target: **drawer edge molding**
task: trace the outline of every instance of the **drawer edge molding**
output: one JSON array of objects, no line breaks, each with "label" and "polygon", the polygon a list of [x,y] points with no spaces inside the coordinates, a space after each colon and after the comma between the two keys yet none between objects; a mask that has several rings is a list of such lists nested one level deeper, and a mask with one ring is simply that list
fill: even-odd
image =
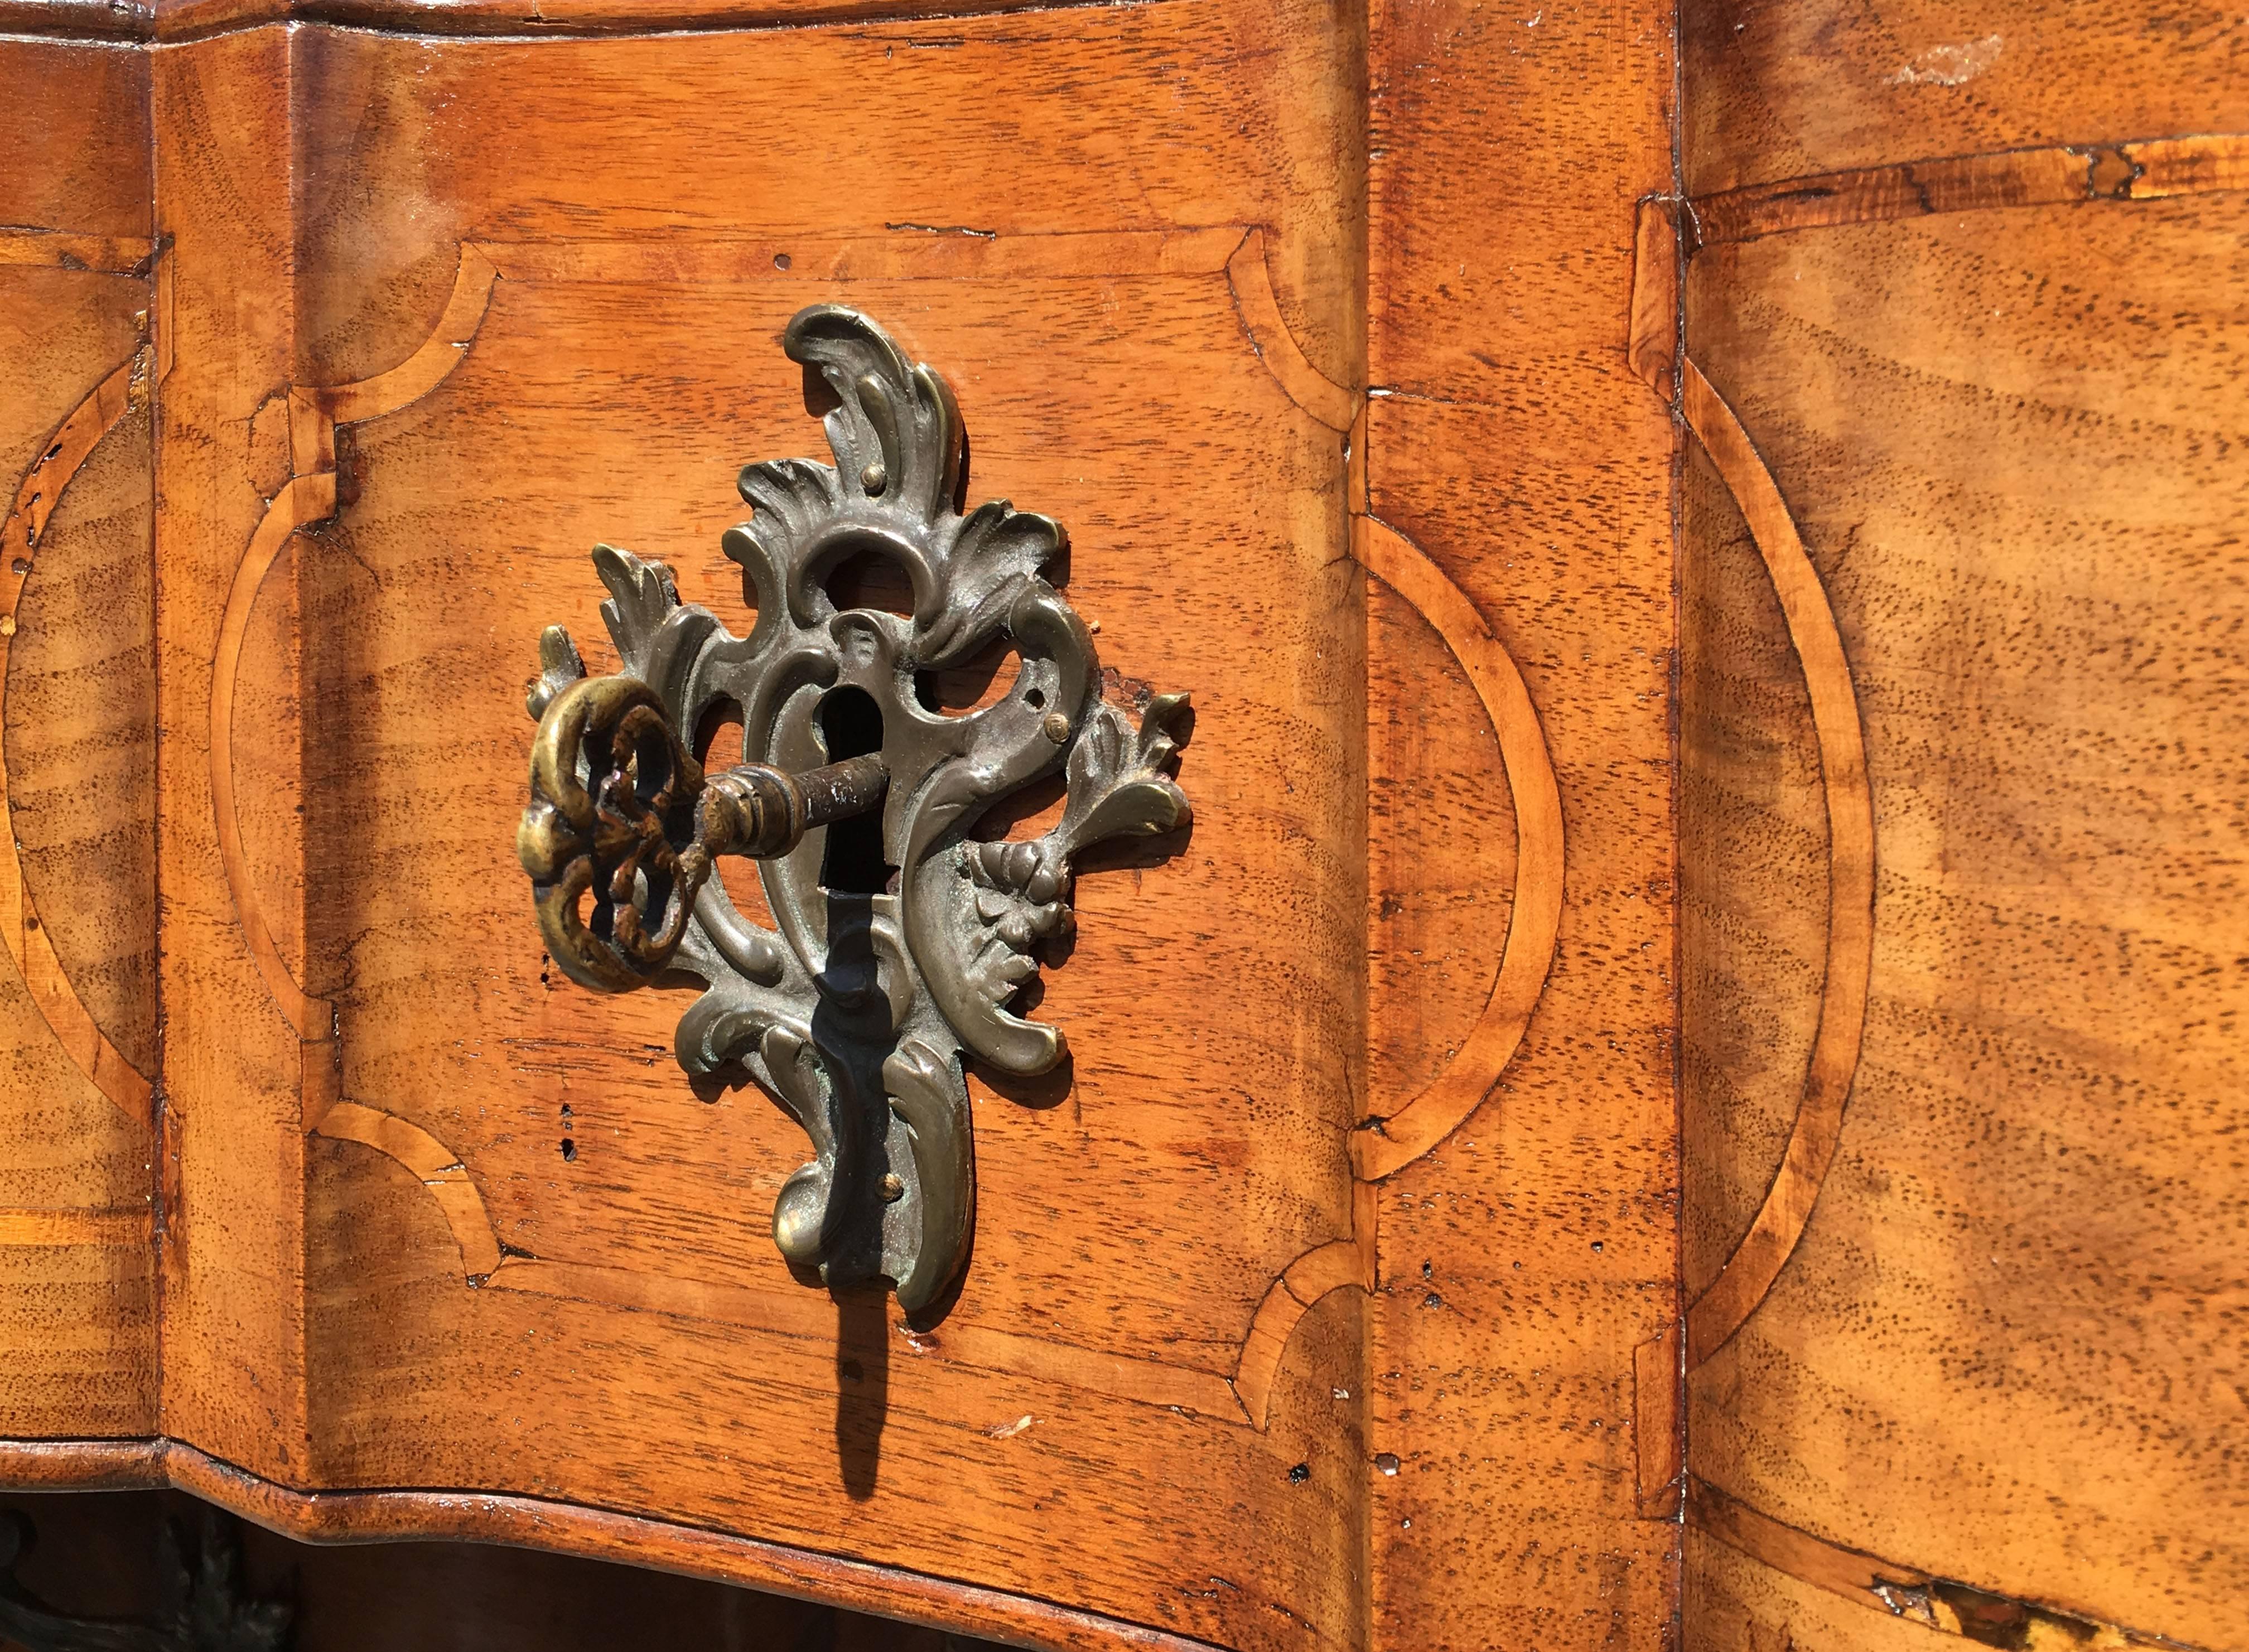
[{"label": "drawer edge molding", "polygon": [[332,1545],[418,1540],[487,1543],[630,1565],[824,1603],[950,1632],[980,1635],[1043,1652],[1218,1652],[1213,1642],[1005,1590],[696,1525],[647,1519],[584,1504],[525,1496],[456,1490],[384,1488],[307,1492],[266,1480],[184,1442],[167,1438],[0,1440],[0,1488],[20,1490],[178,1490],[297,1541]]}]

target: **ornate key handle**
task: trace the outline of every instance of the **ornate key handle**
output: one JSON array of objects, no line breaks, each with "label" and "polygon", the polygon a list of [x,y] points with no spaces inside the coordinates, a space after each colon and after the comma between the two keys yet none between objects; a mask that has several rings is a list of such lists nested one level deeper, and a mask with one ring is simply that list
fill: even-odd
[{"label": "ornate key handle", "polygon": [[[550,954],[574,980],[595,989],[622,992],[649,983],[668,966],[686,933],[694,904],[720,854],[768,858],[794,850],[806,831],[862,814],[881,802],[889,776],[880,755],[864,755],[794,776],[766,765],[746,764],[707,776],[667,720],[657,693],[635,678],[622,675],[576,681],[550,696],[533,689],[532,701],[547,700],[533,748],[530,805],[518,829],[518,858],[533,883],[540,930]],[[542,652],[583,672],[567,632],[555,626],[542,637]],[[591,923],[579,912],[590,894]]]},{"label": "ornate key handle", "polygon": [[[518,846],[548,952],[574,981],[616,992],[686,974],[706,983],[675,1036],[678,1060],[690,1073],[746,1072],[801,1124],[815,1150],[777,1196],[772,1225],[783,1256],[833,1285],[886,1276],[909,1313],[939,1302],[964,1265],[974,1215],[973,1152],[965,1062],[1025,1077],[1054,1069],[1068,1053],[1062,1031],[1019,1012],[1046,946],[1069,934],[1075,860],[1097,841],[1185,828],[1190,811],[1169,771],[1189,716],[1186,695],[1143,696],[1128,708],[1108,699],[1089,630],[1042,574],[1067,544],[1059,524],[999,502],[959,513],[966,444],[950,390],[862,314],[820,305],[792,319],[782,348],[825,382],[832,466],[797,458],[748,465],[739,480],[753,516],[723,536],[758,612],[747,637],[732,636],[708,610],[681,604],[669,569],[604,546],[594,552],[621,671],[591,679],[567,632],[549,627],[526,706],[539,723]],[[1005,696],[958,716],[924,703],[925,676],[969,664],[996,642],[1013,648],[1019,667]],[[829,588],[841,565],[871,554],[895,563],[913,592],[910,616],[839,602]],[[998,841],[983,826],[996,806],[1059,773],[1067,794],[1060,822],[1035,839]],[[715,707],[740,716],[742,762],[707,774],[684,741]],[[756,857],[773,928],[746,919],[711,871],[726,853]],[[839,853],[835,834],[856,820],[855,857]]]}]

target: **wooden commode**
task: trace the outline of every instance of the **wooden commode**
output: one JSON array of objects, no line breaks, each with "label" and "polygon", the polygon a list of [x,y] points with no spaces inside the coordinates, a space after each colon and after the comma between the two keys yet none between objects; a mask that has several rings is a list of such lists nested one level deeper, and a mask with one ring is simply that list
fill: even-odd
[{"label": "wooden commode", "polygon": [[2249,1647],[2245,1021],[2248,1001],[2249,20],[2040,0],[1565,1],[6,0],[0,45],[0,1489],[179,1491],[314,1543],[464,1540],[652,1567],[1024,1648],[1912,1651],[1934,1634],[2006,1647]]}]

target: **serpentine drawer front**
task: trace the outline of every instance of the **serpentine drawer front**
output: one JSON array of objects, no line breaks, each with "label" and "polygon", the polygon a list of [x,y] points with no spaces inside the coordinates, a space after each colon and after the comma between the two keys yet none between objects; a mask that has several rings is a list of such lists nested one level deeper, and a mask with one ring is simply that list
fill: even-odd
[{"label": "serpentine drawer front", "polygon": [[[2244,740],[2245,30],[2231,12],[2028,0],[1478,3],[1475,0],[0,0],[0,1489],[176,1486],[303,1538],[473,1538],[660,1566],[1031,1647],[1358,1652],[2092,1645],[2249,1646],[2239,1307]],[[66,1600],[0,1541],[0,1600]]]}]

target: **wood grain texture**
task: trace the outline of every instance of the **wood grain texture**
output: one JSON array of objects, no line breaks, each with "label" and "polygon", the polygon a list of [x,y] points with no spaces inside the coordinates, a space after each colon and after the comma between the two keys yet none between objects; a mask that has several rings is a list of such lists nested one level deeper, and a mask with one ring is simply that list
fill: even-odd
[{"label": "wood grain texture", "polygon": [[[1378,1645],[1420,1648],[1659,1643],[1675,1605],[1676,1527],[1639,1519],[1633,1349],[1676,1317],[1670,723],[1670,423],[1625,368],[1637,197],[1668,187],[1671,14],[1664,5],[1496,9],[1439,3],[1373,9],[1368,508],[1423,550],[1516,662],[1553,757],[1566,852],[1553,967],[1520,1044],[1489,1098],[1441,1145],[1381,1184],[1372,1448],[1380,1466],[1372,1484]],[[1498,911],[1515,846],[1457,793],[1492,771],[1483,719],[1463,715],[1456,669],[1379,609],[1372,670],[1371,763],[1402,796],[1434,800],[1443,812],[1400,835],[1378,864],[1377,1070],[1427,1075],[1468,1034],[1518,916]],[[1401,967],[1424,944],[1441,968]]]},{"label": "wood grain texture", "polygon": [[133,51],[34,40],[11,40],[0,56],[0,100],[11,113],[10,163],[0,176],[0,223],[10,230],[139,242],[144,257],[154,217],[149,190],[149,66],[144,55]]},{"label": "wood grain texture", "polygon": [[[301,1534],[356,1541],[434,1533],[616,1555],[1054,1647],[1888,1646],[1903,1635],[2219,1648],[2249,1638],[2238,1430],[2241,755],[2241,219],[2249,177],[2239,19],[1826,0],[1530,8],[1225,1],[996,9],[591,0],[182,0],[118,13],[31,5],[22,25],[158,43],[6,42],[0,72],[37,128],[0,191],[0,437],[19,477],[0,761],[19,874],[0,871],[15,969],[0,988],[0,1476],[182,1485]],[[657,556],[739,630],[749,602],[719,547],[742,461],[819,450],[777,331],[815,297],[864,306],[952,378],[975,442],[970,485],[1069,524],[1069,591],[1123,684],[1194,691],[1190,838],[1083,879],[1078,944],[1039,1002],[1077,1053],[1052,1085],[974,1085],[983,1216],[966,1289],[934,1327],[789,1277],[763,1227],[802,1139],[754,1089],[688,1085],[669,1058],[677,995],[588,995],[546,966],[509,853],[530,729],[519,704],[545,623],[593,632],[596,539]]]},{"label": "wood grain texture", "polygon": [[2164,11],[2130,6],[2098,10],[2061,0],[1915,0],[1877,6],[1867,0],[1816,0],[1784,5],[1762,0],[1713,0],[1682,9],[1682,58],[1687,86],[1682,148],[1686,192],[1697,196],[1747,185],[1931,158],[2202,134],[2249,133],[2249,94],[2239,70],[2249,48],[2249,22],[2220,10]]},{"label": "wood grain texture", "polygon": [[[2225,1143],[2237,1129],[2239,903],[2239,194],[2228,189],[2237,26],[2023,8],[1920,17],[1819,4],[1778,14],[1689,9],[1687,174],[1696,191],[1757,184],[1719,208],[1753,209],[1688,265],[1686,345],[1762,453],[1833,602],[1863,714],[1875,833],[1874,947],[1863,1055],[1836,1158],[1796,1253],[1754,1316],[1689,1381],[1689,1466],[1759,1519],[2080,1627],[2098,1645],[2151,1635],[2204,1646],[2240,1642],[2242,1480],[2223,1442],[2239,1425],[2236,1231]],[[1734,500],[1697,462],[1685,486],[1686,781],[1688,1282],[1712,1264],[1782,1151],[1790,1072],[1811,1045],[1821,953],[1824,839],[1810,701]],[[1737,1645],[1749,1615],[1798,1645],[1887,1642],[1880,1607],[1848,1621],[1799,1586],[1700,1543],[1689,1552],[1688,1644]],[[2182,194],[2126,151],[2180,157]],[[1817,68],[1785,59],[1783,38],[1819,41]],[[1998,52],[1929,56],[1998,36]]]},{"label": "wood grain texture", "polygon": [[[8,934],[0,969],[0,1429],[10,1434],[144,1434],[156,1426],[156,1320],[148,1243],[155,1022],[149,423],[134,368],[149,283],[58,258],[0,262],[0,492],[10,503],[0,545],[0,917]],[[13,42],[0,45],[0,93],[25,128],[0,182],[0,217],[23,225],[22,243],[56,229],[147,240],[146,64],[107,49]]]},{"label": "wood grain texture", "polygon": [[[354,32],[232,33],[162,52],[160,198],[199,222],[224,191],[265,190],[294,272],[271,313],[229,313],[191,223],[175,242],[172,414],[236,435],[182,454],[165,634],[202,668],[169,692],[181,726],[218,733],[173,792],[181,994],[203,1012],[172,1031],[166,1067],[184,1110],[182,1417],[277,1482],[452,1486],[641,1510],[1238,1646],[1363,1642],[1362,1316],[1291,1264],[1354,1222],[1345,1136],[1362,1083],[1361,596],[1345,557],[1340,389],[1362,382],[1350,304],[1363,277],[1348,161],[1331,139],[1357,106],[1356,38],[1326,15],[1210,6],[1035,17],[929,47],[909,31],[442,47]],[[832,1300],[787,1278],[761,1230],[775,1186],[804,1146],[754,1091],[698,1101],[666,1054],[676,1002],[595,999],[547,980],[508,855],[522,781],[521,682],[541,624],[588,619],[601,594],[582,559],[597,537],[666,557],[691,598],[735,608],[718,540],[743,459],[817,449],[793,371],[767,341],[823,275],[952,374],[976,437],[975,485],[1055,512],[1074,529],[1071,594],[1126,677],[1196,687],[1195,795],[1214,806],[1186,855],[1081,885],[1081,943],[1041,1007],[1076,1035],[1073,1084],[1055,1096],[979,1095],[987,1215],[967,1293],[934,1332],[908,1336],[877,1299]],[[1110,164],[1160,64],[1200,63],[1152,145],[1214,144],[1235,162],[1221,174],[1155,167],[1120,190]],[[1281,1350],[1261,1433],[1228,1387],[1266,1287],[1284,1277],[1321,1298]],[[829,89],[873,79],[948,124],[950,150]],[[814,93],[857,133],[842,189],[831,141],[775,143]],[[1021,122],[1078,142],[1021,188]],[[221,1385],[217,1330],[228,1316],[262,1386]],[[285,1109],[298,1164],[279,1174],[227,1157],[228,1142],[271,1153]],[[265,166],[273,122],[292,127],[293,182]],[[1197,524],[1200,559],[1167,558],[1181,521]],[[271,1209],[302,1185],[306,1233]],[[472,268],[480,324],[453,303]],[[555,1153],[565,1102],[579,1152]]]},{"label": "wood grain texture", "polygon": [[[304,1372],[302,1038],[272,998],[228,888],[210,781],[211,671],[234,570],[287,472],[274,475],[259,454],[260,410],[283,404],[296,367],[287,40],[273,31],[234,35],[151,54],[159,231],[169,237],[168,322],[158,348],[171,362],[159,386],[156,552],[159,719],[170,736],[157,749],[158,840],[165,887],[160,988],[167,1018],[162,1058],[164,1428],[255,1472],[304,1474],[311,1457]],[[279,874],[265,878],[267,934],[300,981],[305,940],[300,559],[292,550],[268,575],[237,681],[233,778],[248,857]]]}]

